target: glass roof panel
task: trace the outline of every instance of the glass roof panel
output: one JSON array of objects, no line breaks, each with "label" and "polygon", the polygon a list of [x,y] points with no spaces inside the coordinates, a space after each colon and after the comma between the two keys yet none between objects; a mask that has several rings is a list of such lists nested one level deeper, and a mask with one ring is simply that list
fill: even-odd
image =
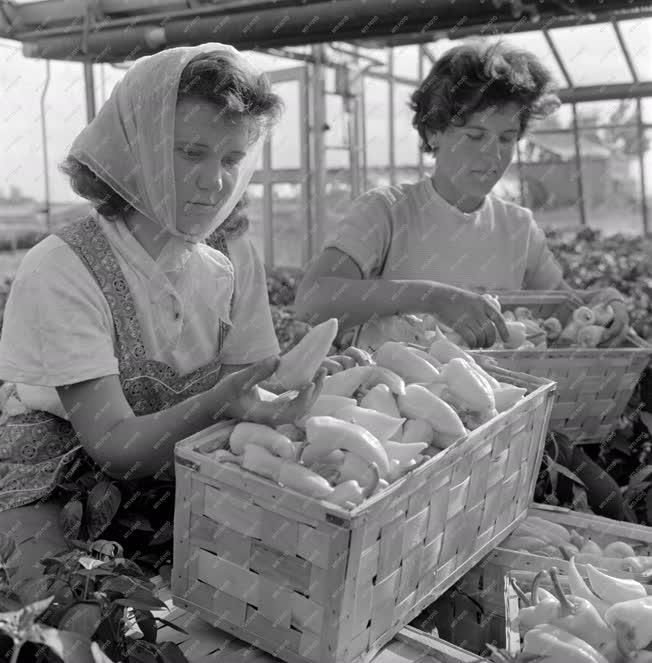
[{"label": "glass roof panel", "polygon": [[652,80],[652,17],[637,19],[620,21],[619,24],[624,41],[633,63],[634,68],[639,80]]},{"label": "glass roof panel", "polygon": [[642,122],[652,125],[652,98],[645,98],[641,100],[641,108]]},{"label": "glass roof panel", "polygon": [[418,45],[407,45],[403,46],[394,47],[394,75],[418,82],[419,72],[419,49]]},{"label": "glass roof panel", "polygon": [[592,85],[626,83],[632,82],[632,77],[611,22],[599,24],[560,28],[550,30],[550,35],[570,76],[572,84],[576,86],[588,86]]}]

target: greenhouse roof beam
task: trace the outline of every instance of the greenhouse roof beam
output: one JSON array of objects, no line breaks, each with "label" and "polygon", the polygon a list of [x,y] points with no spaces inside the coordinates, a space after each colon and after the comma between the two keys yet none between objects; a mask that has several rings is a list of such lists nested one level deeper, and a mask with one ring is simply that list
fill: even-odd
[{"label": "greenhouse roof beam", "polygon": [[[541,0],[536,7],[541,20],[534,22],[525,14],[515,19],[511,3],[496,8],[491,2],[478,6],[477,0],[432,0],[428,3],[418,0],[408,0],[398,3],[387,0],[340,0],[336,3],[319,0],[305,0],[300,6],[293,0],[246,2],[239,0],[201,5],[191,11],[182,0],[165,0],[171,8],[167,12],[149,13],[124,7],[162,6],[153,0],[135,0],[134,4],[107,0],[101,2],[106,19],[98,23],[92,15],[87,30],[78,18],[84,13],[70,14],[75,7],[80,11],[86,6],[85,0],[47,0],[42,2],[14,6],[23,13],[23,20],[14,21],[12,34],[8,33],[7,22],[0,19],[0,34],[24,42],[26,56],[74,61],[90,59],[96,62],[112,62],[135,58],[172,46],[216,40],[231,44],[241,49],[264,48],[355,40],[360,41],[361,37],[392,44],[397,39],[418,43],[432,41],[433,35],[450,37],[468,29],[473,34],[490,34],[496,25],[508,26],[511,31],[532,30],[591,22],[588,18],[566,15],[555,0]],[[627,0],[577,0],[575,6],[585,13],[594,12],[596,21],[603,22],[612,18],[637,18],[648,4],[640,1],[637,7]],[[63,22],[54,10],[55,6],[66,9],[70,16]],[[28,8],[32,22],[26,20]],[[84,35],[87,49],[82,49]],[[114,14],[108,10],[115,5]]]},{"label": "greenhouse roof beam", "polygon": [[642,98],[652,96],[652,82],[643,81],[636,83],[626,83],[575,87],[559,91],[558,95],[563,103],[576,103],[596,101],[615,100],[623,98]]}]

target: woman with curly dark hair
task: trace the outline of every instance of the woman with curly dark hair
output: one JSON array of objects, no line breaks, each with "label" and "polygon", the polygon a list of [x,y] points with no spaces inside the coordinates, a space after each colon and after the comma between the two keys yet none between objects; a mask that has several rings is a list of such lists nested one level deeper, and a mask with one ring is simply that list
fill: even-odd
[{"label": "woman with curly dark hair", "polygon": [[[544,117],[559,105],[550,74],[533,54],[499,43],[489,46],[477,41],[447,50],[411,97],[413,124],[421,140],[421,150],[435,157],[434,173],[419,182],[376,188],[360,196],[340,221],[335,235],[327,240],[321,254],[307,272],[297,294],[297,307],[303,317],[315,322],[337,316],[341,328],[358,328],[351,342],[371,350],[385,339],[414,340],[399,314],[430,313],[460,334],[470,347],[487,347],[506,334],[503,318],[496,316],[478,292],[521,289],[568,289],[561,270],[547,246],[545,236],[528,209],[499,198],[492,191],[512,161],[517,143],[533,118]],[[605,332],[604,343],[616,342],[626,329],[627,317],[622,296],[611,288],[598,297],[613,304],[617,321]]]},{"label": "woman with curly dark hair", "polygon": [[[63,166],[76,193],[90,201],[96,212],[46,238],[26,254],[15,278],[5,312],[0,349],[0,379],[16,384],[11,406],[0,419],[0,528],[19,541],[34,537],[21,551],[21,575],[38,573],[37,561],[63,544],[58,499],[77,485],[81,495],[103,478],[120,486],[123,503],[151,518],[157,532],[170,525],[174,495],[150,503],[143,501],[152,491],[139,482],[173,480],[174,444],[226,417],[279,425],[305,414],[322,386],[324,370],[300,393],[263,401],[255,385],[275,373],[279,351],[270,313],[263,265],[239,222],[238,211],[267,133],[280,115],[281,101],[265,78],[235,49],[218,44],[172,49],[136,61],[94,119],[77,137]],[[76,523],[69,536],[85,539],[98,531],[92,514],[76,520],[67,511],[61,522]],[[86,472],[84,485],[77,484],[81,467]]]}]

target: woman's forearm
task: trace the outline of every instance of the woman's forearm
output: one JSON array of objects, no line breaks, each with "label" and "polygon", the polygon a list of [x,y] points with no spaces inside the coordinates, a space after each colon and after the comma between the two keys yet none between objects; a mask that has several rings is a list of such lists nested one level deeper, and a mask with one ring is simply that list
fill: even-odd
[{"label": "woman's forearm", "polygon": [[588,290],[577,290],[573,288],[563,279],[558,289],[565,291],[570,291],[580,297],[584,304],[588,304],[592,302],[602,301],[604,303],[610,303],[610,301],[617,301],[621,302],[625,301],[621,293],[616,289],[612,287],[608,288],[600,288]]},{"label": "woman's forearm", "polygon": [[451,289],[436,282],[423,280],[363,280],[332,277],[320,277],[310,287],[298,293],[295,307],[299,316],[312,324],[317,324],[330,318],[337,318],[341,329],[345,329],[363,324],[373,318],[405,313],[435,312],[439,301],[444,301],[444,288],[448,293]]},{"label": "woman's forearm", "polygon": [[103,442],[107,449],[111,449],[111,460],[102,463],[104,471],[112,477],[126,480],[152,476],[156,478],[172,473],[174,465],[174,447],[177,442],[214,424],[221,418],[229,418],[224,411],[224,404],[218,403],[214,390],[208,390],[160,412],[129,418],[122,421],[107,433]]}]

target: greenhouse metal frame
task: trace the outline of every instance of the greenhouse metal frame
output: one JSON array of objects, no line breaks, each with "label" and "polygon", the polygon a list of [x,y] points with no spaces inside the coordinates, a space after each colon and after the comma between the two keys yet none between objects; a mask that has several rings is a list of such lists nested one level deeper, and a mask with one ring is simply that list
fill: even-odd
[{"label": "greenhouse metal frame", "polygon": [[[0,1],[0,37],[21,42],[24,55],[45,60],[79,61],[84,71],[87,119],[93,118],[96,108],[94,77],[98,67],[119,67],[141,55],[177,45],[216,40],[263,54],[284,58],[290,66],[269,73],[274,85],[297,84],[300,124],[300,147],[297,164],[290,168],[274,168],[271,140],[267,142],[262,163],[252,183],[261,188],[262,247],[267,265],[278,264],[275,246],[275,187],[282,183],[298,190],[293,215],[302,243],[297,259],[302,265],[316,253],[333,220],[350,199],[378,183],[396,184],[405,172],[422,177],[429,167],[419,149],[408,166],[397,152],[397,106],[408,101],[396,89],[414,88],[443,51],[463,38],[480,37],[532,42],[561,79],[560,97],[570,119],[567,125],[533,129],[530,137],[552,135],[575,150],[572,160],[577,182],[577,222],[566,225],[593,225],[585,191],[583,137],[609,131],[630,143],[629,165],[638,160],[638,191],[630,194],[639,202],[640,230],[649,235],[649,206],[647,198],[645,153],[652,136],[652,10],[647,2],[486,0],[433,1],[347,0],[331,3],[304,0],[299,7],[291,2],[136,0],[48,0],[21,4]],[[619,78],[584,85],[574,70],[576,59],[595,57],[596,69],[605,61],[606,54],[570,53],[560,31],[593,31],[597,25],[613,44],[609,59],[622,62]],[[386,86],[388,158],[381,166],[369,162],[369,120],[374,110],[369,108],[367,86],[375,84]],[[628,123],[595,122],[585,126],[579,110],[586,103],[630,100]],[[522,204],[531,203],[523,173],[523,150],[519,146],[517,164],[518,198]],[[329,143],[328,132],[333,122],[345,120],[340,143]],[[328,111],[328,97],[338,97],[339,118]],[[334,205],[330,191],[336,186],[346,190]],[[409,47],[413,74],[401,65]],[[43,118],[44,159],[47,164],[46,132]],[[344,163],[333,168],[328,160]]]}]

